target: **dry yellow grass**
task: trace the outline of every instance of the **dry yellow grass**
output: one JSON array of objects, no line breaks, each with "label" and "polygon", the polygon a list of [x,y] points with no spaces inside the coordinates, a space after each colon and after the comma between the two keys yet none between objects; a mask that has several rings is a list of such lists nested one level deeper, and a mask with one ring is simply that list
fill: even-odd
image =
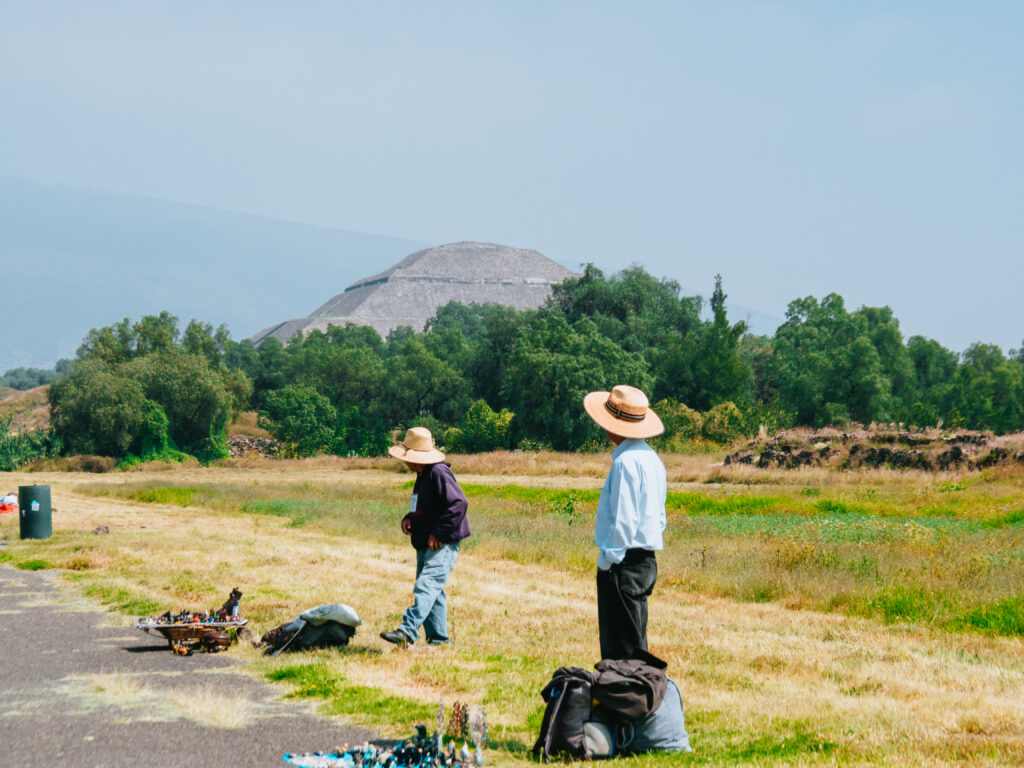
[{"label": "dry yellow grass", "polygon": [[255,411],[249,411],[238,414],[228,430],[228,435],[238,434],[252,437],[271,438],[271,434],[266,430],[259,426],[258,421],[258,413]]},{"label": "dry yellow grass", "polygon": [[49,384],[23,391],[12,390],[0,400],[0,419],[13,418],[10,428],[12,432],[46,429],[49,427],[50,417],[47,395]]},{"label": "dry yellow grass", "polygon": [[208,727],[225,728],[243,728],[249,725],[256,716],[256,706],[241,694],[226,693],[209,683],[181,684],[169,689],[160,689],[145,684],[140,675],[110,673],[72,676],[65,679],[60,689],[62,694],[76,700],[84,707],[117,707],[141,719],[162,721],[186,718]]},{"label": "dry yellow grass", "polygon": [[[598,655],[593,579],[571,569],[503,560],[486,547],[461,553],[450,587],[452,648],[401,652],[377,639],[377,631],[394,628],[411,595],[414,554],[396,528],[402,509],[394,509],[395,533],[392,543],[328,534],[316,528],[288,528],[286,519],[92,497],[75,491],[83,483],[124,483],[125,475],[90,476],[58,475],[1,475],[3,483],[46,482],[53,486],[55,538],[49,543],[10,542],[12,555],[48,557],[61,566],[78,556],[82,567],[68,578],[110,601],[153,600],[168,607],[186,603],[205,608],[236,583],[243,589],[245,614],[261,618],[260,632],[317,603],[340,601],[354,605],[365,623],[346,652],[309,654],[271,660],[244,655],[255,675],[297,664],[325,665],[345,693],[366,696],[365,689],[434,707],[440,697],[485,705],[498,737],[513,747],[529,743],[541,703],[537,692],[558,665],[590,666]],[[842,764],[847,765],[1024,765],[1024,643],[1019,639],[939,632],[925,626],[887,625],[865,619],[713,598],[661,583],[651,599],[651,651],[666,659],[684,694],[697,764],[750,765]],[[177,481],[330,484],[352,488],[397,487],[409,479],[388,464],[384,472],[367,462],[248,463],[246,468],[183,469]],[[515,474],[498,473],[502,483],[514,476],[536,477],[519,454],[456,465],[482,480],[499,463]],[[607,464],[607,454],[565,459],[566,476],[599,482],[592,469]],[[410,723],[348,713],[350,718],[379,727],[388,735],[405,736]],[[774,482],[808,487],[814,474],[767,474]],[[886,486],[887,473],[830,478]],[[93,537],[88,531],[101,523],[111,527],[110,536]],[[707,457],[684,457],[675,465],[685,473],[688,460],[708,462]],[[638,764],[669,765],[676,761],[650,757]],[[13,540],[11,522],[2,521],[0,532]],[[498,763],[519,760],[514,750],[498,758]]]},{"label": "dry yellow grass", "polygon": [[[546,451],[526,452],[496,451],[491,453],[470,455],[450,454],[446,457],[460,477],[468,475],[496,478],[503,482],[511,482],[510,478],[535,477],[552,484],[564,483],[568,478],[588,478],[603,481],[610,464],[610,452],[586,453],[562,453]],[[371,458],[346,458],[335,456],[318,456],[305,459],[288,460],[259,458],[226,459],[216,463],[218,468],[266,470],[278,474],[322,470],[369,470],[388,473],[401,473],[406,471],[401,463],[387,457]],[[720,467],[725,451],[714,454],[662,454],[670,482],[703,482]]]},{"label": "dry yellow grass", "polygon": [[166,701],[169,707],[181,715],[202,725],[219,728],[244,728],[253,720],[253,707],[249,700],[239,695],[228,695],[209,685],[204,685],[172,690],[167,694]]}]

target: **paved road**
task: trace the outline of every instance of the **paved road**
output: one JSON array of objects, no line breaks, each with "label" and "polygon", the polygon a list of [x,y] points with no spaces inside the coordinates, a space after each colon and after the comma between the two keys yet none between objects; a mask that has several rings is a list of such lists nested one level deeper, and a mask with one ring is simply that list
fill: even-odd
[{"label": "paved road", "polygon": [[73,596],[51,573],[20,571],[0,566],[0,766],[122,767],[228,768],[238,766],[283,766],[283,753],[309,751],[370,738],[370,734],[318,716],[302,703],[278,700],[281,690],[238,673],[238,663],[223,654],[173,655],[164,641],[118,624],[111,615]]}]

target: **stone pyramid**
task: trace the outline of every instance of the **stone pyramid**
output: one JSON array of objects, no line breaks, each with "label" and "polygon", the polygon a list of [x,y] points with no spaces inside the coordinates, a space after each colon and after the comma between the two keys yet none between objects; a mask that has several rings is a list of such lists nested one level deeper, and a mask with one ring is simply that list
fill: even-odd
[{"label": "stone pyramid", "polygon": [[521,309],[539,307],[551,291],[551,286],[575,274],[535,251],[488,243],[458,242],[415,252],[385,271],[359,280],[312,312],[308,317],[289,320],[269,327],[250,337],[257,344],[272,335],[285,343],[298,332],[306,334],[316,329],[323,331],[329,326],[350,323],[372,326],[383,336],[398,326],[409,326],[419,332],[440,307],[451,301],[465,303],[497,303]]}]

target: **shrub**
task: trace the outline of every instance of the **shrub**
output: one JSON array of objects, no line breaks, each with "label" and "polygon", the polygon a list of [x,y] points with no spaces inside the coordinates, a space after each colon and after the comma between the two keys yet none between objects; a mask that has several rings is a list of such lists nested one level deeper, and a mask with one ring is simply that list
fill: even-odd
[{"label": "shrub", "polygon": [[13,471],[30,462],[53,455],[56,451],[57,444],[54,434],[49,431],[34,431],[11,434],[9,430],[12,417],[0,418],[0,471]]},{"label": "shrub", "polygon": [[328,399],[311,387],[302,385],[289,385],[281,389],[268,392],[265,399],[265,410],[260,413],[261,425],[282,443],[282,454],[298,457],[310,456],[328,451],[335,442],[335,425],[338,420],[337,412]]},{"label": "shrub", "polygon": [[726,401],[715,406],[704,415],[703,433],[706,438],[712,441],[723,444],[730,443],[742,434],[744,420],[743,415],[737,406],[732,401]]},{"label": "shrub", "polygon": [[390,443],[386,430],[375,420],[367,416],[366,411],[355,405],[339,408],[338,437],[335,444],[335,452],[340,455],[364,457],[375,457],[384,455]]},{"label": "shrub", "polygon": [[444,437],[446,446],[449,450],[459,453],[474,453],[492,451],[509,447],[509,428],[514,415],[509,410],[503,409],[498,413],[492,410],[484,400],[480,399],[472,404],[458,427],[447,430]]},{"label": "shrub", "polygon": [[687,444],[700,439],[702,431],[704,420],[699,412],[673,399],[664,399],[654,405],[653,410],[661,419],[665,427],[664,434],[654,439],[653,444],[657,449],[669,451],[678,450]]}]

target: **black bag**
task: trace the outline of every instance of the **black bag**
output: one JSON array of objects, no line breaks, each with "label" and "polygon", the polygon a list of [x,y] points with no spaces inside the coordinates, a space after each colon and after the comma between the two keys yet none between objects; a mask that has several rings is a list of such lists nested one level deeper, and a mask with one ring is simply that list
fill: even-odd
[{"label": "black bag", "polygon": [[355,628],[335,621],[327,621],[317,626],[299,619],[295,619],[277,627],[264,634],[258,647],[264,647],[264,655],[276,655],[286,650],[291,651],[330,647],[346,646],[355,632]]},{"label": "black bag", "polygon": [[612,757],[621,752],[634,753],[657,749],[690,750],[683,722],[681,699],[678,690],[665,674],[666,663],[654,656],[641,650],[636,658],[628,660],[603,660],[595,665],[595,673],[577,667],[559,668],[540,693],[546,704],[539,737],[533,749],[534,756],[591,760]]},{"label": "black bag", "polygon": [[566,757],[580,759],[592,759],[584,732],[584,726],[591,717],[591,683],[592,673],[580,668],[563,668],[556,671],[551,681],[540,693],[546,704],[539,737],[533,749],[534,757],[542,756],[545,761],[553,757]]}]

